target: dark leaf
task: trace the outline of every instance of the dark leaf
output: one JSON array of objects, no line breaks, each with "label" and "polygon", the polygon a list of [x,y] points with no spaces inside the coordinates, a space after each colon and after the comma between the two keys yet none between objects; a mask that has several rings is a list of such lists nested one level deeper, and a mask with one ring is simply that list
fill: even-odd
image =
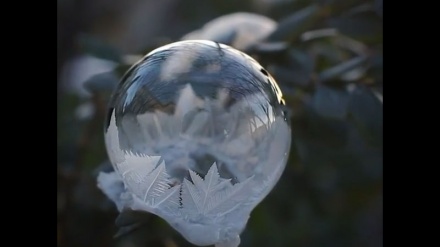
[{"label": "dark leaf", "polygon": [[269,41],[293,41],[297,39],[303,32],[309,29],[319,20],[320,16],[320,8],[316,5],[311,5],[299,11],[298,11],[284,19],[279,22],[278,26],[275,31],[270,34],[267,39]]},{"label": "dark leaf", "polygon": [[[143,47],[139,52],[140,56],[143,56],[147,54],[153,50],[157,48],[168,44],[174,42],[174,40],[170,38],[161,36],[160,37],[156,37],[146,42],[146,43]],[[126,61],[123,61],[123,63],[126,63]],[[121,60],[125,60],[124,58]],[[127,55],[124,56],[127,57]]]},{"label": "dark leaf", "polygon": [[337,36],[338,34],[337,30],[333,28],[328,28],[326,29],[321,29],[308,31],[302,34],[301,37],[302,41],[306,41],[304,42],[315,40],[313,39],[327,38]]},{"label": "dark leaf", "polygon": [[129,226],[135,224],[142,222],[145,222],[149,220],[151,216],[151,214],[144,212],[136,211],[128,209],[124,209],[118,216],[116,219],[115,224],[119,227]]},{"label": "dark leaf", "polygon": [[[348,138],[348,134],[349,126],[345,120],[346,119],[339,119],[335,118],[329,114],[322,115],[323,108],[316,109],[316,108],[311,101],[311,105],[308,105],[304,114],[296,116],[292,120],[292,133],[296,140],[311,144],[312,143],[320,147],[332,150],[344,147]],[[312,156],[317,153],[312,150],[300,150],[300,152],[312,152]],[[335,110],[334,114],[338,117],[336,114],[342,115],[341,110]]]},{"label": "dark leaf", "polygon": [[311,75],[308,71],[302,70],[301,68],[297,68],[278,66],[271,66],[269,70],[270,70],[272,74],[279,84],[285,85],[296,86],[304,87],[308,85],[310,81]]},{"label": "dark leaf", "polygon": [[144,226],[149,221],[151,216],[150,214],[145,212],[135,211],[128,209],[124,209],[118,216],[116,219],[115,224],[119,228],[117,232],[113,237],[116,238],[122,237],[127,235],[139,229]]},{"label": "dark leaf", "polygon": [[95,57],[107,60],[114,61],[119,63],[121,61],[122,57],[121,53],[118,51],[113,47],[94,37],[87,35],[83,35],[78,38],[79,40],[79,44],[83,52],[84,52]]},{"label": "dark leaf", "polygon": [[374,78],[375,82],[375,84],[382,84],[383,82],[383,55],[381,54],[377,54],[373,56],[371,60],[371,66],[368,72],[368,74],[372,76]]},{"label": "dark leaf", "polygon": [[288,64],[289,58],[288,53],[289,47],[288,43],[284,42],[261,42],[247,48],[244,52],[255,57],[260,63],[263,67],[269,67],[271,64],[282,65]]},{"label": "dark leaf", "polygon": [[314,62],[311,56],[306,52],[302,50],[292,49],[291,49],[289,53],[290,57],[290,62],[292,66],[299,67],[303,67],[305,71],[312,72],[314,68]]},{"label": "dark leaf", "polygon": [[310,83],[314,67],[314,62],[312,58],[309,54],[305,52],[300,50],[293,49],[289,51],[289,63],[284,66],[271,66],[270,69],[276,79],[282,84],[305,87]]},{"label": "dark leaf", "polygon": [[348,72],[357,68],[365,65],[368,60],[366,56],[359,56],[335,66],[325,70],[319,74],[319,81],[324,82],[328,81],[335,78],[339,77]]},{"label": "dark leaf", "polygon": [[326,6],[330,7],[331,13],[333,16],[338,14],[343,13],[347,11],[347,9],[351,8],[364,2],[366,1],[364,0],[320,0],[320,2]]},{"label": "dark leaf", "polygon": [[341,33],[360,41],[364,42],[368,44],[375,44],[382,43],[383,39],[383,25],[382,21],[378,16],[373,10],[368,10],[366,11],[354,11],[338,18],[334,18],[329,21],[329,25],[334,28],[337,28]]},{"label": "dark leaf", "polygon": [[313,56],[315,60],[315,71],[320,71],[332,66],[335,64],[341,63],[348,54],[349,56],[348,52],[338,47],[336,47],[330,43],[321,41],[313,44],[310,50],[310,51]]},{"label": "dark leaf", "polygon": [[114,169],[110,161],[108,159],[100,164],[93,170],[92,175],[96,178],[99,174],[101,172],[107,173],[114,172]]},{"label": "dark leaf", "polygon": [[350,95],[349,106],[348,110],[351,118],[354,122],[358,128],[361,134],[366,138],[367,142],[373,145],[378,146],[382,146],[383,140],[383,105],[382,101],[371,89],[361,86],[357,86],[354,90]]},{"label": "dark leaf", "polygon": [[347,92],[340,90],[336,90],[326,86],[319,86],[313,96],[311,102],[313,108],[317,114],[325,118],[344,120],[347,114],[348,108],[349,96]]},{"label": "dark leaf", "polygon": [[287,43],[285,42],[261,42],[263,43],[258,43],[252,47],[251,47],[249,52],[260,54],[271,54],[284,52],[289,48]]},{"label": "dark leaf", "polygon": [[375,10],[380,17],[383,17],[383,0],[375,0]]},{"label": "dark leaf", "polygon": [[137,230],[143,226],[144,225],[140,223],[136,223],[131,225],[120,227],[116,233],[116,234],[112,237],[116,239],[117,238],[123,237]]},{"label": "dark leaf", "polygon": [[133,65],[134,64],[120,64],[119,66],[115,68],[114,72],[115,74],[118,78],[122,78]]},{"label": "dark leaf", "polygon": [[114,72],[104,72],[106,73],[101,73],[93,76],[84,83],[84,87],[90,92],[92,93],[101,92],[113,92],[113,91],[116,87],[119,81],[119,79],[115,74]]}]

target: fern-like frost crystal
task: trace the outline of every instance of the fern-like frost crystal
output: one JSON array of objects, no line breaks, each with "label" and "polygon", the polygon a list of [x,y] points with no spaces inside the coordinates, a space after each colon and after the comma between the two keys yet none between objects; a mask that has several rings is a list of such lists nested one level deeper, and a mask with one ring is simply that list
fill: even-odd
[{"label": "fern-like frost crystal", "polygon": [[246,226],[251,211],[261,202],[277,183],[284,169],[290,145],[290,128],[281,92],[273,78],[252,58],[228,46],[208,41],[182,41],[156,49],[147,55],[126,73],[112,97],[105,126],[105,141],[108,154],[114,168],[113,173],[101,173],[98,177],[98,186],[116,205],[119,211],[130,210],[143,211],[155,214],[164,219],[190,242],[199,246],[215,245],[219,247],[237,247],[240,242],[240,234]]}]

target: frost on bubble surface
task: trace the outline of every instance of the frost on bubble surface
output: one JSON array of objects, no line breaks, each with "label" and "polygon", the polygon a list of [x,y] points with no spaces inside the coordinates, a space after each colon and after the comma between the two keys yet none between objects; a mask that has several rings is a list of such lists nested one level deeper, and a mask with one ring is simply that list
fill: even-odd
[{"label": "frost on bubble surface", "polygon": [[190,242],[200,246],[212,245],[230,247],[238,246],[240,241],[239,235],[244,229],[251,212],[273,188],[284,170],[290,145],[290,130],[280,90],[271,76],[252,58],[228,46],[208,41],[183,41],[162,47],[150,53],[128,71],[119,85],[111,101],[105,128],[105,140],[108,154],[116,172],[110,173],[101,173],[98,178],[98,185],[109,198],[114,201],[119,211],[126,209],[150,212],[164,219]]}]

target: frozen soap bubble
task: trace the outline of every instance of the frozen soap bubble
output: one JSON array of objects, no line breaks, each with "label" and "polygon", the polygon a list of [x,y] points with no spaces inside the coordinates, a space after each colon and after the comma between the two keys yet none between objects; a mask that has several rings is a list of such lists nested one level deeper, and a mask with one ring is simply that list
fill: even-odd
[{"label": "frozen soap bubble", "polygon": [[128,71],[118,86],[111,100],[105,127],[105,141],[108,154],[115,171],[111,173],[101,173],[98,178],[98,185],[108,197],[114,201],[120,211],[127,209],[153,213],[164,219],[191,243],[200,246],[212,245],[228,247],[237,247],[240,242],[239,234],[243,231],[253,209],[267,196],[279,179],[285,167],[291,140],[290,128],[281,92],[273,78],[251,57],[231,47],[211,41],[192,40],[173,43],[152,51]]}]

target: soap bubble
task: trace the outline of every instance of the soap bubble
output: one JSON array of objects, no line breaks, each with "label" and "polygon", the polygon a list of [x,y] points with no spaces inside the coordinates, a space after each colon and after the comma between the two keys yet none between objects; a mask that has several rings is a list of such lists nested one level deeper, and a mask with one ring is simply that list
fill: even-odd
[{"label": "soap bubble", "polygon": [[229,46],[210,41],[192,40],[173,43],[159,48],[149,53],[126,73],[112,96],[105,125],[105,140],[107,151],[115,173],[101,173],[98,178],[98,185],[109,198],[114,201],[120,211],[127,209],[153,213],[164,219],[191,243],[201,246],[212,245],[234,247],[239,245],[239,235],[245,227],[251,212],[267,195],[278,181],[286,165],[291,139],[289,123],[281,92],[274,79],[251,57]]}]

